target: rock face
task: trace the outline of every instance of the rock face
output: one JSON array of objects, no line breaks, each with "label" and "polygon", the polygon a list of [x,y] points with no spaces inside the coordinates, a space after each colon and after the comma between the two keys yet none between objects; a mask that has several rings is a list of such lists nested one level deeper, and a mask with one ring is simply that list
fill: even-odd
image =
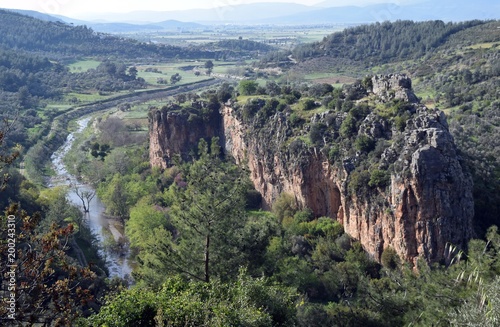
[{"label": "rock face", "polygon": [[373,93],[378,96],[383,100],[388,101],[386,100],[398,99],[406,101],[412,103],[418,102],[417,98],[412,91],[412,83],[410,78],[405,75],[395,74],[389,75],[380,75],[372,77]]},{"label": "rock face", "polygon": [[161,109],[155,109],[149,113],[149,153],[151,166],[159,167],[164,169],[172,165],[172,160],[175,155],[180,155],[183,160],[188,160],[192,159],[191,155],[197,153],[197,145],[201,137],[208,139],[213,137],[222,135],[222,120],[218,112],[209,113],[205,117],[201,117],[186,113],[176,111],[175,108],[167,106]]},{"label": "rock face", "polygon": [[[393,248],[403,260],[415,265],[418,258],[422,258],[428,262],[443,260],[446,243],[462,246],[472,236],[471,220],[473,216],[472,181],[470,176],[463,170],[443,113],[437,110],[430,110],[421,105],[412,104],[413,113],[403,132],[396,130],[387,123],[371,114],[364,119],[358,132],[371,137],[390,137],[391,145],[385,148],[380,156],[379,168],[390,173],[389,183],[382,187],[366,187],[364,192],[353,193],[350,189],[360,158],[358,154],[348,156],[349,151],[332,161],[321,149],[305,145],[299,138],[290,141],[291,127],[286,114],[278,112],[269,118],[264,128],[245,123],[232,106],[224,106],[221,110],[221,126],[223,149],[234,157],[237,163],[248,165],[255,188],[262,194],[265,208],[269,208],[281,193],[285,192],[293,195],[301,207],[308,207],[318,216],[328,216],[342,223],[346,232],[359,241],[376,260],[380,260],[383,250],[389,247]],[[171,155],[182,150],[186,143],[194,141],[199,134],[194,135],[190,128],[176,125],[181,122],[166,114],[155,113],[151,127],[151,164],[165,168]],[[393,76],[377,77],[373,79],[373,93],[381,98],[386,94],[404,94],[404,99],[417,100],[410,88],[411,82],[406,76]],[[335,125],[345,117],[345,113],[338,113],[336,118],[328,120]],[[205,128],[203,137],[215,134],[220,129],[209,130]],[[327,114],[311,119],[320,122],[326,120]]]}]

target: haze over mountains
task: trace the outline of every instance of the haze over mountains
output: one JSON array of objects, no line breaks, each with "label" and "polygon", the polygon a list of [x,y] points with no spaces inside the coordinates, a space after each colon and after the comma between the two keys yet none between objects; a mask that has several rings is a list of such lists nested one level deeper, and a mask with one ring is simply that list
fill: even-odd
[{"label": "haze over mountains", "polygon": [[461,21],[475,19],[487,20],[500,18],[500,1],[478,0],[473,2],[465,0],[415,1],[410,4],[402,4],[386,3],[363,6],[338,6],[338,1],[332,0],[327,0],[314,6],[309,6],[292,3],[258,3],[227,6],[210,9],[199,9],[175,11],[135,11],[127,13],[103,13],[89,14],[82,19],[76,19],[55,15],[48,15],[32,11],[17,11],[27,15],[46,20],[59,20],[77,25],[86,25],[98,31],[105,32],[125,32],[136,30],[190,29],[213,24],[237,24],[241,25],[268,24],[306,25],[315,24],[353,24],[403,20],[423,21],[428,20]]}]

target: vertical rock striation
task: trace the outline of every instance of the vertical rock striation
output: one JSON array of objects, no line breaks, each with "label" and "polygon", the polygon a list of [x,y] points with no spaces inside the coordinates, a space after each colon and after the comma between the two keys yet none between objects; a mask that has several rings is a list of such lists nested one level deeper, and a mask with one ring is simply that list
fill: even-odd
[{"label": "vertical rock striation", "polygon": [[150,162],[153,167],[158,167],[165,169],[173,164],[172,160],[175,155],[179,155],[184,160],[191,160],[193,155],[197,154],[197,144],[201,138],[221,137],[222,133],[222,120],[218,112],[209,112],[203,117],[190,113],[183,112],[175,105],[166,106],[161,109],[155,109],[149,112],[149,152]]}]

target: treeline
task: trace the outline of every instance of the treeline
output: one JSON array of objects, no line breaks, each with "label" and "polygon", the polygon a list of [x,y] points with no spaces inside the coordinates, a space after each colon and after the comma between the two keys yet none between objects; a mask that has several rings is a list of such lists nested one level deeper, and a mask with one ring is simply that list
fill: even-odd
[{"label": "treeline", "polygon": [[457,23],[445,23],[441,21],[414,22],[410,21],[398,21],[394,22],[387,22],[348,28],[341,32],[334,33],[326,37],[320,42],[298,45],[292,52],[293,57],[300,61],[321,57],[345,58],[373,65],[401,60],[420,58],[434,51],[443,44],[453,35],[461,31],[477,25],[486,24],[482,21],[473,21]]}]

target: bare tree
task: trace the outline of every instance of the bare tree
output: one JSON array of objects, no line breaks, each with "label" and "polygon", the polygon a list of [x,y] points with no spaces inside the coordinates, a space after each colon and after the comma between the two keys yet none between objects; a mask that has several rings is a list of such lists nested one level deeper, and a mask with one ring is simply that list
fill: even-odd
[{"label": "bare tree", "polygon": [[90,204],[91,200],[95,197],[97,191],[93,190],[84,190],[75,185],[74,188],[75,194],[79,197],[82,202],[83,209],[85,213],[88,213],[90,209]]}]

